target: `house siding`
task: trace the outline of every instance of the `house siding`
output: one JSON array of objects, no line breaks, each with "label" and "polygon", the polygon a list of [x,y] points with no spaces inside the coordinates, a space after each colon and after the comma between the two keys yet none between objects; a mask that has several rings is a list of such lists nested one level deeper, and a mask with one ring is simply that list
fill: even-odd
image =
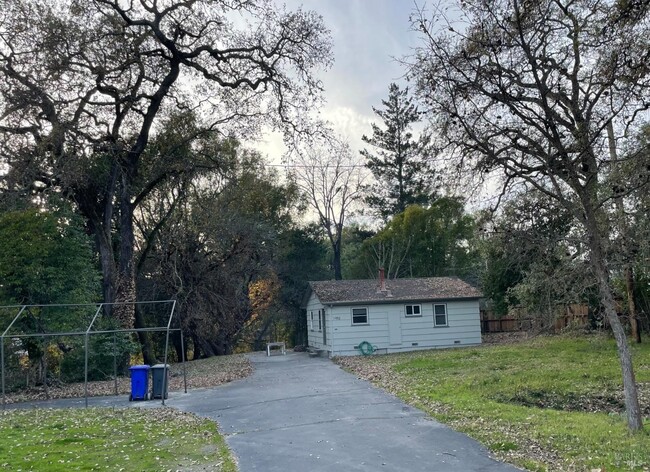
[{"label": "house siding", "polygon": [[[446,347],[481,344],[481,338],[478,300],[450,300],[437,302],[446,304],[448,325],[443,327],[434,327],[433,302],[420,302],[421,308],[421,316],[406,316],[404,303],[367,305],[355,305],[355,307],[364,307],[368,309],[368,325],[352,325],[352,306],[331,306],[326,309],[327,316],[328,342],[329,346],[322,348],[322,333],[309,331],[310,346],[328,350],[331,356],[340,355],[344,356],[360,354],[357,347],[361,342],[366,341],[375,346],[378,351],[387,353]],[[308,324],[311,309],[316,315],[318,307],[323,307],[313,293],[307,306]],[[399,317],[400,322],[392,325],[393,329],[399,326],[399,335],[390,336],[389,317]]]},{"label": "house siding", "polygon": [[[308,346],[320,350],[331,351],[329,345],[331,342],[329,320],[328,318],[325,323],[325,328],[327,331],[327,346],[323,342],[323,338],[322,325],[320,331],[318,325],[318,311],[326,308],[320,302],[315,294],[312,293],[306,306],[307,325],[308,335]],[[311,320],[311,315],[312,311],[314,315],[314,324],[312,329]],[[327,310],[325,310],[325,316],[327,316]]]}]

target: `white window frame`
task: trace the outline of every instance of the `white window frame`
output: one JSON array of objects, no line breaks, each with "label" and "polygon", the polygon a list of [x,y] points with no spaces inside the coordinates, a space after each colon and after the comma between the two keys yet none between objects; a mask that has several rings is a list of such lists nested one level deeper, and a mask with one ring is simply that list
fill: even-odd
[{"label": "white window frame", "polygon": [[[449,326],[448,321],[448,315],[447,304],[445,303],[435,303],[437,304],[433,304],[433,317],[434,327],[447,327]],[[436,307],[439,306],[443,306],[444,308],[445,323],[440,325],[437,321],[437,316],[441,316],[441,314],[437,314],[436,311]]]},{"label": "white window frame", "polygon": [[[369,311],[367,307],[352,307],[351,310],[351,325],[354,326],[362,326],[369,325]],[[365,310],[366,322],[362,323],[356,322],[355,324],[354,317],[354,310],[359,310],[361,309]]]},{"label": "white window frame", "polygon": [[324,310],[320,309],[318,311],[318,331],[321,332],[322,332],[322,317],[324,314]]},{"label": "white window frame", "polygon": [[312,309],[310,312],[310,331],[314,331],[314,313]]},{"label": "white window frame", "polygon": [[[406,317],[421,317],[422,315],[422,306],[419,304],[409,304],[404,306],[404,312]],[[412,314],[408,314],[408,308],[411,307]],[[416,306],[417,308],[418,313],[415,313],[413,309],[415,308]]]}]

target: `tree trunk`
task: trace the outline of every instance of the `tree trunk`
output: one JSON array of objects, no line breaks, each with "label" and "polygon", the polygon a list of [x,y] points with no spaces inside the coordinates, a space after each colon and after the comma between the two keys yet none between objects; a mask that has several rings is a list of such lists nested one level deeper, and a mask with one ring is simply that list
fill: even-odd
[{"label": "tree trunk", "polygon": [[202,358],[202,349],[201,349],[199,336],[195,335],[197,334],[193,334],[191,335],[193,347],[193,353],[192,360],[196,360]]},{"label": "tree trunk", "polygon": [[293,346],[307,345],[307,329],[306,312],[304,309],[300,309],[299,312],[296,312],[296,318],[294,323],[293,342]]},{"label": "tree trunk", "polygon": [[630,323],[632,340],[633,338],[636,343],[642,343],[640,329],[639,329],[634,296],[634,276],[632,267],[628,265],[625,270],[626,288],[628,304],[629,321]]},{"label": "tree trunk", "polygon": [[214,356],[219,355],[218,350],[216,346],[216,342],[210,341],[204,339],[201,340],[202,358],[208,358]]},{"label": "tree trunk", "polygon": [[226,333],[220,330],[217,335],[215,339],[211,340],[209,343],[212,349],[211,355],[228,355],[232,354],[233,347],[232,342],[232,336],[230,336]]},{"label": "tree trunk", "polygon": [[609,275],[604,256],[603,243],[599,233],[597,219],[594,211],[588,211],[589,209],[585,204],[585,223],[588,235],[590,252],[590,262],[597,280],[601,299],[606,315],[616,341],[618,353],[622,371],[623,384],[628,426],[630,430],[635,431],[643,429],[643,419],[639,405],[637,388],[630,349],[623,327],[616,311]]},{"label": "tree trunk", "polygon": [[124,170],[121,180],[121,185],[119,197],[119,232],[120,236],[119,259],[115,300],[126,304],[116,306],[114,310],[114,316],[121,326],[128,329],[134,327],[135,313],[135,307],[131,303],[136,301],[136,292],[134,262],[133,206],[131,202],[131,174],[130,170]]},{"label": "tree trunk", "polygon": [[[171,336],[172,343],[176,353],[177,362],[182,362],[183,359],[187,360],[187,345],[185,342],[182,346],[181,339],[181,332],[174,332]],[[183,347],[186,350],[183,353]]]},{"label": "tree trunk", "polygon": [[[137,333],[138,339],[140,343],[145,364],[152,365],[156,364],[157,361],[149,333],[148,332],[138,331]],[[144,319],[144,315],[138,305],[134,305],[134,325],[136,329],[147,327]]]},{"label": "tree trunk", "polygon": [[[628,311],[632,337],[637,343],[641,342],[640,334],[638,327],[634,297],[634,275],[632,267],[632,261],[628,235],[629,231],[622,196],[617,196],[615,199],[617,211],[618,222],[620,226],[620,232],[623,240],[623,244],[625,265],[625,273],[626,289],[628,301]],[[614,164],[618,164],[618,156],[616,147],[616,143],[612,121],[610,120],[607,125],[607,130],[610,158]]]},{"label": "tree trunk", "polygon": [[[94,237],[97,250],[99,254],[102,277],[102,288],[103,302],[108,304],[115,302],[115,292],[116,282],[115,278],[116,264],[112,236],[113,215],[117,178],[119,171],[117,163],[112,161],[110,179],[106,188],[100,191],[92,185],[76,187],[74,191],[74,200],[78,206],[80,212],[86,219],[90,232]],[[104,305],[104,314],[109,317],[112,315],[112,305]]]},{"label": "tree trunk", "polygon": [[[114,287],[115,282],[114,278],[115,268],[115,263],[114,256],[110,234],[102,224],[89,219],[90,230],[95,236],[95,240],[99,256],[102,275],[102,294],[104,303],[113,303],[115,294]],[[107,304],[103,312],[109,317],[112,312],[112,306]]]},{"label": "tree trunk", "polygon": [[629,345],[622,325],[617,315],[613,298],[611,291],[607,273],[602,268],[596,269],[596,275],[598,279],[599,288],[606,315],[611,327],[616,341],[622,372],[626,410],[629,429],[635,431],[643,429],[643,421],[639,405],[637,388]]},{"label": "tree trunk", "polygon": [[253,350],[256,351],[265,350],[265,340],[266,338],[273,320],[268,315],[262,326],[256,331],[255,336],[253,342]]},{"label": "tree trunk", "polygon": [[341,263],[341,238],[339,232],[339,236],[333,245],[333,265],[335,280],[343,280],[342,274]]}]

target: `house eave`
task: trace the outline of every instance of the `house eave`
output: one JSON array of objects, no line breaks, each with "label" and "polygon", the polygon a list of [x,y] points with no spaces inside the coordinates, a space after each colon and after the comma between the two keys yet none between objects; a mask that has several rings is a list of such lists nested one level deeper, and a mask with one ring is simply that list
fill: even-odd
[{"label": "house eave", "polygon": [[469,297],[446,297],[424,298],[389,298],[378,300],[374,299],[362,300],[321,301],[324,305],[331,306],[369,305],[399,304],[418,303],[448,302],[451,301],[469,301],[480,300],[483,296],[473,296]]}]

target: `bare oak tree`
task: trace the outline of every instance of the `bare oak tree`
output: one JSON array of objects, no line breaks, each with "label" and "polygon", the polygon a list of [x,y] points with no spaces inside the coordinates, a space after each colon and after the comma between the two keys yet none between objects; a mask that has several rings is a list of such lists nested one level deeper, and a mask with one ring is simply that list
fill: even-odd
[{"label": "bare oak tree", "polygon": [[[199,119],[198,132],[219,130],[223,135],[252,136],[265,124],[290,133],[302,131],[306,111],[319,105],[322,86],[312,73],[316,67],[329,65],[331,59],[329,33],[318,15],[307,11],[286,11],[269,0],[0,0],[0,138],[3,143],[0,154],[5,189],[28,194],[52,190],[70,197],[87,220],[96,241],[102,266],[104,302],[135,299],[133,214],[135,209],[160,183],[192,166],[158,166],[160,172],[148,176],[141,162],[152,137],[166,132],[160,120],[174,112],[190,111]],[[116,314],[125,326],[133,325],[133,313]]]},{"label": "bare oak tree", "polygon": [[615,232],[612,204],[617,195],[632,191],[648,184],[649,169],[645,164],[638,167],[639,178],[632,188],[602,184],[616,165],[609,155],[607,129],[611,122],[615,139],[622,147],[639,125],[650,105],[649,2],[618,2],[606,0],[476,0],[461,2],[462,23],[447,22],[442,8],[431,15],[422,10],[415,13],[413,26],[421,32],[423,42],[412,59],[410,73],[417,83],[418,92],[448,154],[461,169],[474,173],[501,172],[505,178],[505,186],[522,181],[556,201],[571,213],[586,235],[589,263],[597,281],[601,302],[616,340],[622,372],[628,423],[630,430],[642,429],[642,421],[630,351],[623,327],[617,315],[613,294],[609,256],[615,249],[611,243]]}]

